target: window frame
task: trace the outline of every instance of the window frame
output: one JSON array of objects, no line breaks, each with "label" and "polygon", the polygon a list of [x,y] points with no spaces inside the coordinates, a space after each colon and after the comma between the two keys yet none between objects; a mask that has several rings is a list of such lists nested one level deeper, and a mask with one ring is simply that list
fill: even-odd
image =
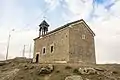
[{"label": "window frame", "polygon": [[51,46],[50,48],[50,52],[53,53],[54,49],[53,50],[54,46]]},{"label": "window frame", "polygon": [[82,39],[86,39],[86,38],[85,34],[82,34]]},{"label": "window frame", "polygon": [[42,50],[42,54],[45,55],[46,53],[46,47],[43,47]]},{"label": "window frame", "polygon": [[[51,44],[50,47],[50,53],[54,53],[54,48],[54,44]],[[53,51],[51,51],[51,47],[52,49]]]}]

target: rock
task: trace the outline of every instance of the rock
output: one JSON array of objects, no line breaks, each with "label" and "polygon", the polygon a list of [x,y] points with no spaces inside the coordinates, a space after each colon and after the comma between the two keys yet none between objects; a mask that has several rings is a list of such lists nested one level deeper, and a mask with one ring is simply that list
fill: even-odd
[{"label": "rock", "polygon": [[6,68],[4,69],[0,70],[3,72],[9,70]]},{"label": "rock", "polygon": [[86,78],[85,80],[91,80],[87,78]]},{"label": "rock", "polygon": [[64,79],[66,80],[83,80],[81,76],[77,75],[71,75],[73,76],[69,76]]},{"label": "rock", "polygon": [[12,67],[16,65],[12,63],[11,65]]},{"label": "rock", "polygon": [[78,71],[78,73],[83,74],[96,74],[98,72],[93,68],[79,68]]},{"label": "rock", "polygon": [[30,69],[29,68],[25,63],[24,68],[24,70]]},{"label": "rock", "polygon": [[22,75],[17,78],[22,79],[24,78],[24,77]]},{"label": "rock", "polygon": [[44,67],[41,67],[39,71],[39,75],[42,74],[50,74],[54,69],[53,65],[48,65]]},{"label": "rock", "polygon": [[51,71],[54,70],[54,66],[51,64],[50,63],[49,65],[45,67],[49,68]]},{"label": "rock", "polygon": [[39,71],[39,74],[47,74],[51,73],[51,70],[43,67],[43,69],[42,67]]},{"label": "rock", "polygon": [[24,70],[28,70],[30,68],[26,67],[25,66]]},{"label": "rock", "polygon": [[111,71],[111,74],[118,74],[118,72],[116,71]]},{"label": "rock", "polygon": [[33,66],[28,67],[31,69],[32,69],[35,67]]},{"label": "rock", "polygon": [[6,64],[5,62],[0,62],[0,66],[2,66]]},{"label": "rock", "polygon": [[9,64],[9,62],[1,61],[0,62],[0,66],[2,66],[8,64]]},{"label": "rock", "polygon": [[72,67],[68,66],[66,66],[65,69],[72,69]]},{"label": "rock", "polygon": [[101,68],[93,68],[98,71],[104,72],[105,70]]}]

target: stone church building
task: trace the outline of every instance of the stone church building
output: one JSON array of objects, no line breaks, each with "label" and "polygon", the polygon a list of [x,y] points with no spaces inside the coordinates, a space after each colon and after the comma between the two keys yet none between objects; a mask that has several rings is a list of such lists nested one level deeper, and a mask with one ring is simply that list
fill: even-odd
[{"label": "stone church building", "polygon": [[64,25],[52,31],[48,32],[48,29],[49,25],[45,20],[38,26],[40,27],[39,32],[39,37],[35,38],[34,41],[34,55],[33,60],[34,62],[43,63],[88,63],[92,64],[91,63],[95,64],[96,63],[95,52],[94,38],[95,34],[94,33],[85,22],[83,19],[82,19]]}]

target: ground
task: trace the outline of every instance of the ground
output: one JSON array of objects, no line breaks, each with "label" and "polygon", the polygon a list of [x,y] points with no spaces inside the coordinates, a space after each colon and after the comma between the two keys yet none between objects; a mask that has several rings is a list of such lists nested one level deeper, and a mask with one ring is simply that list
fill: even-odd
[{"label": "ground", "polygon": [[[64,79],[68,80],[65,78],[69,76],[77,75],[81,76],[83,80],[120,80],[120,64],[101,64],[97,65],[79,64],[76,63],[72,64],[68,63],[70,64],[42,64],[32,63],[32,59],[20,58],[17,58],[13,59],[5,61],[0,61],[0,80],[66,80]],[[50,71],[50,67],[45,68],[47,67],[45,66],[49,66],[52,65],[53,69],[52,67]],[[44,71],[47,70],[47,72]],[[43,69],[43,73],[42,71]]]}]

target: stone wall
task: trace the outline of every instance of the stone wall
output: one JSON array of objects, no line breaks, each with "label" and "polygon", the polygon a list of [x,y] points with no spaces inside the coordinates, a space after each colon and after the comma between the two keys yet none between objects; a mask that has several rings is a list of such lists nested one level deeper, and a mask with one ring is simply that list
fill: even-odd
[{"label": "stone wall", "polygon": [[70,50],[69,52],[70,62],[74,62],[89,63],[96,63],[95,54],[94,38],[94,37],[88,30],[85,26],[87,26],[86,24],[82,22],[83,23],[77,23],[73,25],[70,26],[69,35],[70,35],[69,40],[69,50]]},{"label": "stone wall", "polygon": [[[61,63],[72,62],[89,63],[96,63],[95,53],[94,36],[90,31],[91,30],[88,30],[86,26],[89,26],[87,25],[83,22],[77,22],[77,23],[70,25],[67,27],[63,28],[59,30],[44,36],[43,38],[36,39],[35,41],[34,52],[34,56],[33,60],[35,61],[36,57],[36,54],[39,54],[39,62],[42,63]],[[50,52],[51,45],[54,46],[54,50],[51,54],[51,50]],[[43,48],[47,49],[46,50],[46,52],[47,53],[43,54]]]},{"label": "stone wall", "polygon": [[[36,39],[34,45],[35,45],[34,48],[34,60],[35,62],[36,54],[40,54],[39,61],[41,63],[54,63],[52,62],[60,63],[64,63],[64,62],[69,60],[69,28],[67,27],[65,28],[64,28],[60,30],[47,35],[42,38]],[[54,50],[51,54],[50,47],[51,45],[55,46],[54,47]],[[42,48],[44,47],[46,48],[46,52],[44,55],[42,52]]]}]

